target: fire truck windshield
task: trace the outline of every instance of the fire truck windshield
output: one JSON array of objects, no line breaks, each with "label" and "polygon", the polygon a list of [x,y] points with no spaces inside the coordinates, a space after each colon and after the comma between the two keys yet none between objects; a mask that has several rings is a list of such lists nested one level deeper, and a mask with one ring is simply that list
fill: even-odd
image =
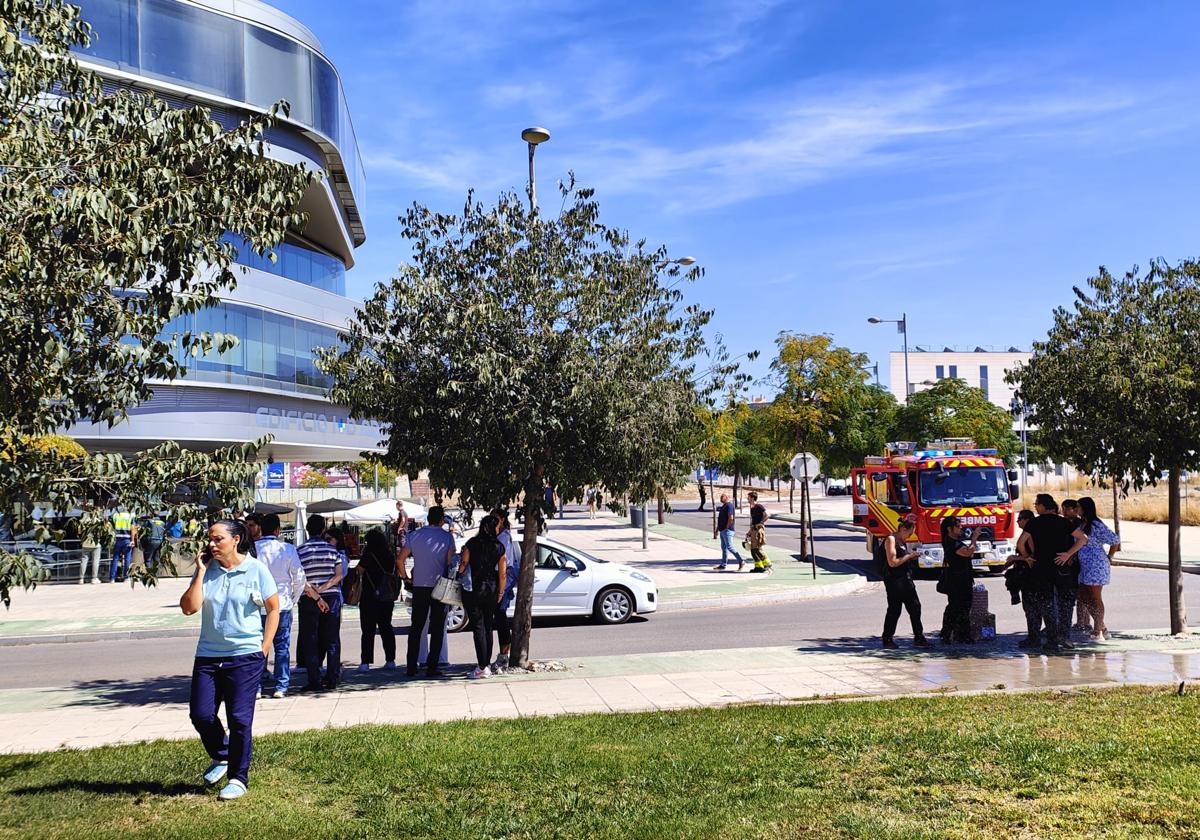
[{"label": "fire truck windshield", "polygon": [[1001,467],[964,467],[945,470],[932,469],[919,472],[919,498],[922,505],[927,507],[942,506],[966,506],[984,504],[1008,503],[1010,500],[1006,473]]}]

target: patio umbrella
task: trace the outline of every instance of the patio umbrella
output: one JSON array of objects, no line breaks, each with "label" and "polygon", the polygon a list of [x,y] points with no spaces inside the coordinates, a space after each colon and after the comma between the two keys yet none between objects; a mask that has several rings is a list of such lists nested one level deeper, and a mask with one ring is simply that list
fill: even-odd
[{"label": "patio umbrella", "polygon": [[308,513],[324,514],[351,510],[357,508],[361,503],[357,501],[353,501],[337,498],[330,498],[312,504],[307,507]]},{"label": "patio umbrella", "polygon": [[254,509],[255,513],[263,515],[270,514],[283,515],[291,512],[292,508],[288,506],[263,502],[255,502]]},{"label": "patio umbrella", "polygon": [[[360,522],[373,523],[394,520],[397,516],[396,499],[387,498],[370,502],[345,515],[345,520],[349,522]],[[427,517],[427,511],[424,506],[404,500],[403,505],[407,516],[422,521]]]}]

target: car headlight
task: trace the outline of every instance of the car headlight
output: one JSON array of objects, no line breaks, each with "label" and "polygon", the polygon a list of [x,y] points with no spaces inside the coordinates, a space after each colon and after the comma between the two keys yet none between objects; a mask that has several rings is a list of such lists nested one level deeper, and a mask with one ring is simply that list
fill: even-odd
[{"label": "car headlight", "polygon": [[637,580],[649,583],[652,582],[650,577],[640,572],[633,571],[629,573],[631,577]]}]

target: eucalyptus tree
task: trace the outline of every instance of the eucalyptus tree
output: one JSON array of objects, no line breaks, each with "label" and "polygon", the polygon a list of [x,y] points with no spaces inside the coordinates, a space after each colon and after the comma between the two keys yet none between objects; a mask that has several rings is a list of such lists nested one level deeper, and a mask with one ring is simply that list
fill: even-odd
[{"label": "eucalyptus tree", "polygon": [[702,332],[712,313],[684,303],[679,284],[699,278],[699,267],[684,272],[666,253],[601,222],[592,190],[576,189],[573,182],[561,186],[562,210],[554,217],[527,210],[517,194],[501,194],[496,205],[486,207],[470,193],[460,214],[444,214],[415,204],[402,218],[402,233],[411,244],[412,258],[363,305],[343,339],[345,348],[323,351],[320,364],[333,378],[332,397],[355,415],[384,421],[384,464],[411,475],[427,469],[431,484],[456,497],[467,512],[519,500],[525,515],[513,648],[513,663],[527,664],[537,534],[543,521],[543,484],[553,482],[567,498],[587,485],[603,485],[611,496],[647,499],[660,489],[680,486],[699,455],[697,364],[706,347]]},{"label": "eucalyptus tree", "polygon": [[1144,273],[1135,268],[1118,277],[1101,268],[1084,289],[1076,288],[1073,307],[1054,310],[1054,323],[1045,340],[1035,343],[1030,361],[1010,373],[1006,379],[1017,386],[1017,398],[1028,407],[1028,422],[1037,428],[1039,443],[1052,458],[1072,463],[1085,473],[1114,477],[1125,490],[1156,484],[1165,472],[1169,491],[1167,544],[1170,623],[1172,634],[1188,631],[1182,585],[1180,494],[1182,472],[1200,467],[1200,263],[1188,259],[1175,266],[1156,259]]},{"label": "eucalyptus tree", "polygon": [[[203,108],[175,109],[152,96],[124,90],[106,91],[99,78],[71,58],[70,49],[88,44],[92,32],[74,7],[57,0],[0,0],[0,502],[9,514],[16,502],[49,502],[60,511],[110,497],[132,503],[131,495],[171,496],[179,484],[188,484],[187,498],[237,499],[255,471],[255,447],[233,447],[212,455],[185,453],[168,444],[132,457],[66,455],[36,442],[79,421],[116,424],[152,394],[151,382],[181,376],[183,356],[231,347],[234,339],[218,334],[163,335],[171,319],[209,306],[235,285],[234,248],[225,234],[241,237],[263,254],[305,220],[295,209],[315,174],[268,159],[262,138],[276,111],[226,131]],[[0,564],[0,594],[36,580],[36,568],[26,559],[7,557]],[[85,517],[85,529],[103,529],[101,515]]]}]

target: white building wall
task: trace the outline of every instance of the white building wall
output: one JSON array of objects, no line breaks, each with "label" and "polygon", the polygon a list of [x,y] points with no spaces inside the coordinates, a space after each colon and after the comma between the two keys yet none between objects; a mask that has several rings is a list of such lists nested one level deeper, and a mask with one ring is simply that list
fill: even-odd
[{"label": "white building wall", "polygon": [[[1010,408],[1014,388],[1005,381],[1006,373],[1029,359],[1032,354],[1027,352],[920,351],[911,348],[908,354],[909,380],[913,393],[924,390],[931,386],[922,383],[937,381],[946,378],[961,378],[971,386],[985,388],[988,399],[994,404],[1006,410]],[[903,400],[905,373],[905,354],[901,352],[890,352],[890,388],[899,400]]]}]

